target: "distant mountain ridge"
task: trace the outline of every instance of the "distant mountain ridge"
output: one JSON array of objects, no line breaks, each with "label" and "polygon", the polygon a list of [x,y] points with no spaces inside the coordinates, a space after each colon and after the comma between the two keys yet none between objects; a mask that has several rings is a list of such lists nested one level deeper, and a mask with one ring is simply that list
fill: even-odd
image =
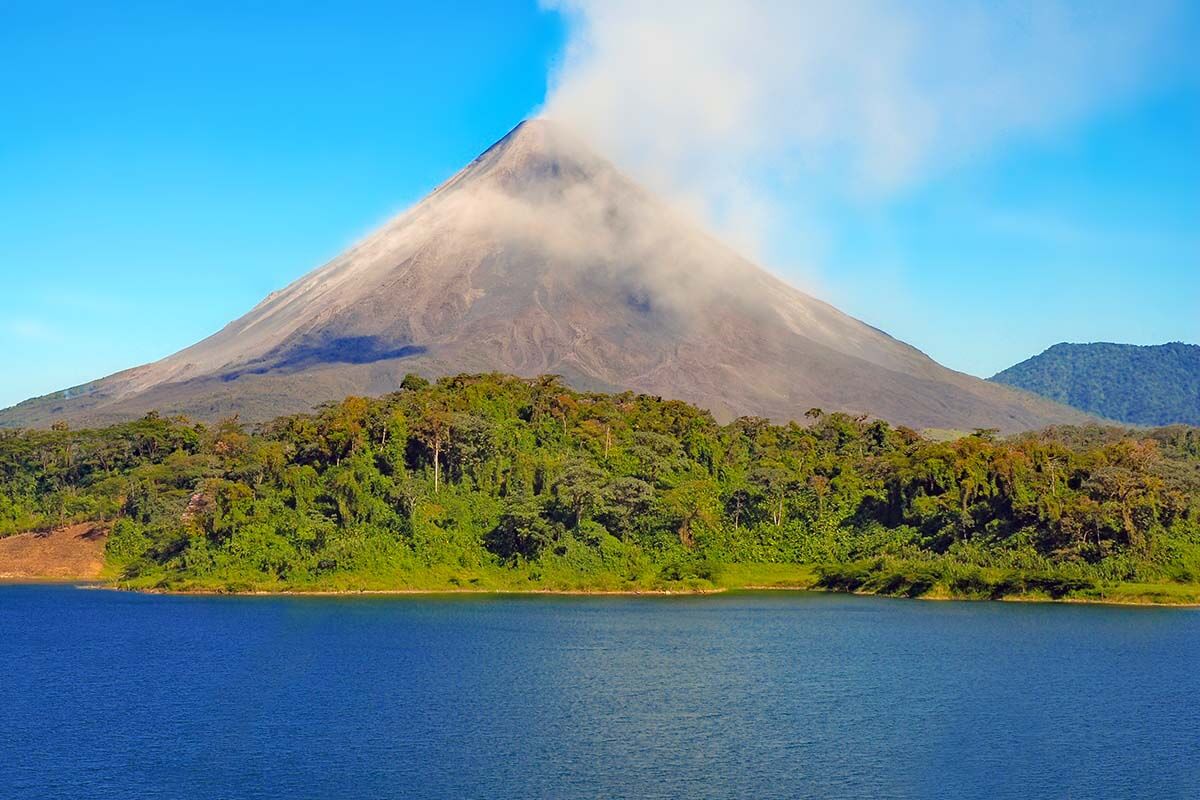
[{"label": "distant mountain ridge", "polygon": [[1147,346],[1101,342],[1086,344],[1059,343],[1036,356],[997,373],[989,380],[1029,391],[1085,411],[1123,422],[1148,425],[1185,424],[1200,425],[1200,346],[1179,342]]},{"label": "distant mountain ridge", "polygon": [[532,120],[521,124],[420,202],[339,256],[267,298],[216,334],[167,358],[0,411],[0,427],[109,423],[157,411],[209,420],[236,413],[245,421],[263,420],[354,394],[380,395],[395,390],[409,371],[432,377],[464,373],[502,372],[527,377],[555,372],[580,389],[636,391],[690,402],[710,410],[720,421],[751,414],[780,421],[801,420],[811,407],[873,415],[914,428],[996,428],[1006,432],[1083,421],[1086,415],[1035,396],[947,369],[912,347],[787,284],[731,250],[681,216],[555,122]]}]

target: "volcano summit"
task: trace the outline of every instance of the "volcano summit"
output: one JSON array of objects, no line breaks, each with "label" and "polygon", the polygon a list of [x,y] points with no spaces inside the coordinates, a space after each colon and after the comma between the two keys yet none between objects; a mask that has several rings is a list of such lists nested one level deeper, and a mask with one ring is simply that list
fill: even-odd
[{"label": "volcano summit", "polygon": [[1060,405],[944,368],[919,351],[789,286],[693,226],[554,122],[525,121],[422,201],[343,254],[266,299],[218,333],[169,357],[70,390],[30,400],[0,413],[0,425],[45,426],[56,420],[93,424],[127,419],[154,410],[211,419],[239,412],[244,420],[259,420],[351,394],[379,394],[395,390],[406,372],[439,375],[496,371],[526,376],[555,372],[580,389],[628,389],[685,400],[710,409],[720,420],[750,413],[780,420],[800,418],[810,407],[868,413],[911,427],[1023,429],[1082,420],[1084,415]]}]

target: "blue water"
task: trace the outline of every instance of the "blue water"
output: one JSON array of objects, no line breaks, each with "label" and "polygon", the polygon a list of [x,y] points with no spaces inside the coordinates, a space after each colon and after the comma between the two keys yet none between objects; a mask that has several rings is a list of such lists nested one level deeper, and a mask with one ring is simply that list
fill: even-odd
[{"label": "blue water", "polygon": [[351,798],[422,797],[643,798],[714,797],[1195,798],[1200,796],[1200,611],[982,603],[942,603],[786,593],[680,598],[473,597],[275,598],[164,597],[50,586],[0,586],[0,798]]}]

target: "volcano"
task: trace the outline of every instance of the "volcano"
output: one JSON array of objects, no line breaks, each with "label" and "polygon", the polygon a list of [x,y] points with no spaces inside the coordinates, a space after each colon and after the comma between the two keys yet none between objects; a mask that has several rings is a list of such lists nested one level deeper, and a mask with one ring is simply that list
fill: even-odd
[{"label": "volcano", "polygon": [[380,394],[396,390],[406,373],[431,377],[468,372],[502,372],[525,376],[557,373],[578,389],[635,391],[684,400],[709,409],[722,421],[742,415],[799,420],[810,407],[869,414],[916,428],[995,428],[1012,431],[1086,419],[1083,414],[1029,394],[947,369],[914,348],[786,284],[705,233],[622,173],[556,122],[525,121],[423,200],[346,252],[269,297],[218,333],[170,357],[0,411],[0,425],[45,426],[57,420],[93,425],[133,418],[152,410],[208,420],[239,413],[243,420],[260,420],[352,394]]}]

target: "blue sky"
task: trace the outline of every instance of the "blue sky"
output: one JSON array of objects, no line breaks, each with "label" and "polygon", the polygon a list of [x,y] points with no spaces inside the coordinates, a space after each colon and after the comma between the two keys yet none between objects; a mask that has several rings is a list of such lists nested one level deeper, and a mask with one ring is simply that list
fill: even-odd
[{"label": "blue sky", "polygon": [[[269,293],[315,267],[433,188],[543,102],[574,20],[530,2],[479,2],[460,8],[387,2],[293,3],[62,3],[5,2],[0,11],[0,406],[162,357],[219,329]],[[1134,88],[1028,133],[1002,136],[879,192],[848,189],[833,171],[776,177],[770,187],[771,220],[754,253],[778,272],[957,369],[985,376],[1060,341],[1200,342],[1200,84],[1195,57],[1183,54],[1152,71]],[[1170,36],[1185,42],[1200,37],[1195,13],[1176,18]]]}]

